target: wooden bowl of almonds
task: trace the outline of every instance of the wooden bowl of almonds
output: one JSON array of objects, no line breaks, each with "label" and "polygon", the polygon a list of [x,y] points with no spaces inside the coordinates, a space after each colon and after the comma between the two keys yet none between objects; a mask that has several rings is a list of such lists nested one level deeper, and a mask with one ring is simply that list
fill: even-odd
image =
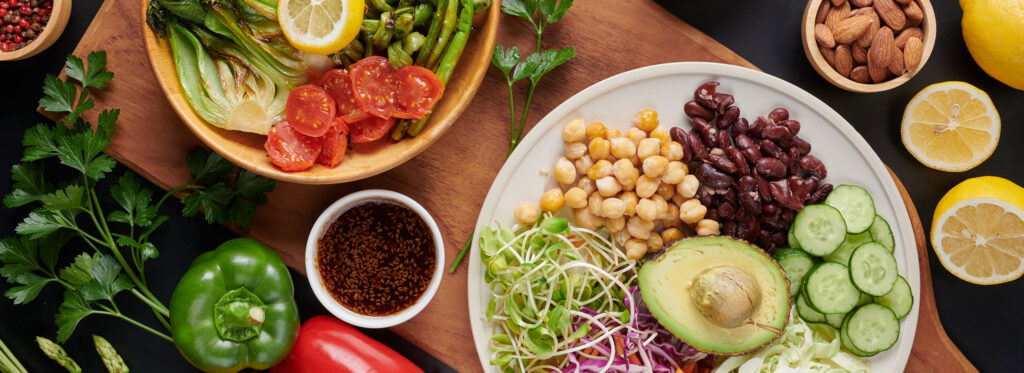
[{"label": "wooden bowl of almonds", "polygon": [[805,9],[801,34],[805,53],[816,71],[829,82],[848,91],[868,93],[889,90],[906,82],[922,69],[932,51],[936,37],[936,22],[933,8],[928,0],[810,0]]}]

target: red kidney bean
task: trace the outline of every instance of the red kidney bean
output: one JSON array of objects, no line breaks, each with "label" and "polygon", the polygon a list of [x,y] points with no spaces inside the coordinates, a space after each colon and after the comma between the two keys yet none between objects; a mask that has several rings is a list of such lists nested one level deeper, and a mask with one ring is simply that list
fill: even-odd
[{"label": "red kidney bean", "polygon": [[693,157],[700,160],[706,159],[708,154],[708,150],[696,128],[693,128],[688,134],[688,143],[690,147],[693,151]]},{"label": "red kidney bean", "polygon": [[759,175],[755,175],[755,179],[757,183],[757,187],[759,195],[762,201],[767,202],[771,202],[773,199],[769,185],[768,181],[764,177]]},{"label": "red kidney bean", "polygon": [[720,226],[720,231],[722,235],[730,236],[735,237],[738,235],[737,228],[737,224],[735,220],[729,219],[725,219]]},{"label": "red kidney bean", "polygon": [[[702,162],[693,172],[703,186],[705,186],[716,189],[722,189],[730,187],[732,184],[732,177],[720,171],[710,164]],[[725,161],[729,162],[726,158]]]},{"label": "red kidney bean", "polygon": [[761,140],[757,143],[760,151],[763,156],[780,158],[779,157],[785,154],[775,143],[769,140]]},{"label": "red kidney bean", "polygon": [[768,125],[770,123],[763,117],[759,117],[755,120],[749,124],[748,134],[756,138],[760,138],[761,134],[762,128]]},{"label": "red kidney bean", "polygon": [[701,204],[706,206],[710,206],[712,201],[712,194],[710,194],[707,188],[703,186],[698,188],[697,192],[694,197],[699,200]]},{"label": "red kidney bean", "polygon": [[722,200],[733,204],[734,205],[738,204],[737,203],[736,191],[735,188],[729,188],[723,196],[722,194]]},{"label": "red kidney bean", "polygon": [[736,207],[732,202],[724,201],[726,202],[721,202],[717,209],[719,216],[724,217],[731,219],[731,217],[735,216],[736,211]]},{"label": "red kidney bean", "polygon": [[703,106],[696,101],[689,101],[684,104],[684,113],[691,118],[699,118],[703,119],[708,122],[712,121],[715,117],[715,113],[708,109]]},{"label": "red kidney bean", "polygon": [[787,109],[779,107],[781,108],[776,108],[769,113],[769,118],[776,123],[782,121],[789,119],[789,113]]},{"label": "red kidney bean", "polygon": [[672,127],[669,131],[671,140],[682,144],[686,135],[686,131],[679,127]]},{"label": "red kidney bean", "polygon": [[755,241],[761,230],[761,225],[757,215],[745,214],[741,214],[737,216],[737,234],[742,238],[751,242]]},{"label": "red kidney bean", "polygon": [[778,216],[761,216],[762,227],[767,228],[773,231],[778,231],[787,229],[787,223],[783,222],[780,215]]},{"label": "red kidney bean", "polygon": [[706,121],[700,118],[693,118],[692,121],[693,121],[694,129],[696,129],[700,135],[703,143],[708,147],[712,147],[715,143],[715,137],[718,131],[718,130],[711,125]]},{"label": "red kidney bean", "polygon": [[[694,156],[694,152],[689,143],[688,137],[685,131],[680,129],[676,132],[683,134],[678,137],[678,140],[673,133],[673,141],[674,141],[680,144],[683,150],[683,155],[681,160],[683,164],[688,164],[692,161]],[[679,129],[677,127],[673,129]]]},{"label": "red kidney bean", "polygon": [[782,213],[778,203],[774,202],[762,203],[762,215],[769,216],[777,216]]},{"label": "red kidney bean", "polygon": [[819,186],[815,192],[811,194],[811,196],[807,202],[809,204],[815,204],[822,203],[833,188],[832,184],[825,183]]},{"label": "red kidney bean", "polygon": [[788,138],[791,136],[789,129],[787,127],[780,125],[769,125],[762,127],[761,133],[762,137],[774,141],[779,141],[783,139]]},{"label": "red kidney bean", "polygon": [[771,240],[772,238],[773,247],[782,247],[786,246],[787,240],[787,234],[780,231],[772,233]]},{"label": "red kidney bean", "polygon": [[800,157],[799,150],[794,147],[790,147],[787,152],[788,161],[787,163],[788,173],[792,175],[792,174],[796,174],[798,170],[799,162]]},{"label": "red kidney bean", "polygon": [[824,179],[827,175],[827,171],[822,161],[816,157],[812,155],[805,155],[799,159],[799,163],[800,167],[816,177],[820,179]]},{"label": "red kidney bean", "polygon": [[750,173],[750,169],[745,158],[739,149],[735,147],[728,147],[725,152],[728,157],[737,167],[737,171],[739,175],[747,175]]},{"label": "red kidney bean", "polygon": [[795,198],[787,180],[783,179],[770,182],[770,188],[774,199],[780,203],[784,207],[796,210],[803,210],[803,203]]},{"label": "red kidney bean", "polygon": [[723,114],[718,118],[717,124],[718,128],[723,129],[727,129],[731,127],[738,118],[740,113],[740,108],[732,106],[727,108]]},{"label": "red kidney bean", "polygon": [[711,152],[708,156],[708,160],[717,168],[729,174],[736,174],[738,171],[738,166],[733,162],[729,160],[725,154],[720,154],[716,152]]},{"label": "red kidney bean", "polygon": [[756,237],[755,243],[764,250],[768,251],[772,249],[771,232],[763,229],[759,233],[757,239]]},{"label": "red kidney bean", "polygon": [[715,209],[709,209],[705,215],[705,219],[713,220],[718,222],[719,218],[718,211]]},{"label": "red kidney bean", "polygon": [[701,84],[695,91],[694,96],[695,101],[696,101],[708,109],[712,109],[715,107],[714,100],[714,96],[719,83],[715,81],[712,81]]},{"label": "red kidney bean", "polygon": [[748,148],[749,149],[744,149],[743,148],[742,153],[747,160],[751,163],[756,163],[757,160],[761,159],[761,155],[759,151],[755,148],[754,149]]},{"label": "red kidney bean", "polygon": [[725,130],[718,130],[716,134],[715,143],[716,147],[718,147],[722,149],[726,149],[732,147],[732,140],[730,134]]},{"label": "red kidney bean", "polygon": [[784,209],[780,215],[779,215],[781,220],[787,225],[791,224],[795,219],[796,211],[788,209]]},{"label": "red kidney bean", "polygon": [[786,165],[778,159],[774,158],[760,158],[755,164],[755,171],[762,176],[769,179],[779,179],[786,176]]},{"label": "red kidney bean", "polygon": [[745,134],[739,134],[735,136],[735,142],[737,146],[741,149],[745,149],[752,148],[756,149],[756,145],[750,137]]},{"label": "red kidney bean", "polygon": [[794,136],[792,140],[793,142],[793,146],[797,148],[801,155],[806,155],[810,153],[811,149],[811,144],[805,140],[804,140],[798,136]]},{"label": "red kidney bean", "polygon": [[785,126],[789,131],[792,135],[796,135],[801,129],[801,125],[799,121],[793,120],[783,120],[778,124]]},{"label": "red kidney bean", "polygon": [[744,118],[739,118],[734,122],[732,129],[732,133],[735,135],[746,134],[749,130],[749,122]]},{"label": "red kidney bean", "polygon": [[748,175],[740,178],[738,182],[738,188],[737,199],[742,210],[754,215],[759,215],[761,212],[761,207],[760,198],[757,189],[757,183],[754,177]]},{"label": "red kidney bean", "polygon": [[727,108],[735,103],[735,99],[733,95],[724,93],[718,93],[716,92],[713,96],[713,100],[715,104],[715,108],[716,112],[720,115],[724,114]]},{"label": "red kidney bean", "polygon": [[794,197],[801,201],[805,201],[808,200],[817,187],[817,180],[814,178],[802,178],[796,175],[791,175],[787,179],[793,192]]}]

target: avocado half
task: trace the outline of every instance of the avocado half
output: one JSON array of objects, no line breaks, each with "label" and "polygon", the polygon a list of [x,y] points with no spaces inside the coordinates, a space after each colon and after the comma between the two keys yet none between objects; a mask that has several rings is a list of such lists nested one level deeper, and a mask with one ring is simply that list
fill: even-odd
[{"label": "avocado half", "polygon": [[780,266],[767,254],[743,241],[725,237],[696,237],[677,241],[659,257],[644,263],[639,272],[639,285],[643,300],[660,323],[678,338],[700,351],[717,355],[738,355],[747,353],[767,345],[780,335],[788,321],[790,306],[789,284]]}]

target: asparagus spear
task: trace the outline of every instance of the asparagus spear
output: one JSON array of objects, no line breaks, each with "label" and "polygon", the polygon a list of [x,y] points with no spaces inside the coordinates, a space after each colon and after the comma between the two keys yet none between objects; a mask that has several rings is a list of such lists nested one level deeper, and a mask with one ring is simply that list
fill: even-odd
[{"label": "asparagus spear", "polygon": [[129,373],[129,369],[121,357],[109,342],[105,339],[97,335],[93,335],[94,344],[100,356],[109,373]]},{"label": "asparagus spear", "polygon": [[48,339],[37,336],[36,339],[39,346],[45,355],[57,362],[61,366],[71,373],[82,373],[81,369],[78,365],[66,352],[62,347]]},{"label": "asparagus spear", "polygon": [[432,70],[436,67],[436,65],[449,41],[456,26],[459,6],[458,0],[450,0],[445,12],[440,33],[437,42],[432,50],[429,50],[429,56],[424,66]]},{"label": "asparagus spear", "polygon": [[437,13],[447,6],[448,2],[453,2],[458,0],[438,0],[437,11],[434,12],[434,16],[431,22],[431,24],[426,37],[426,42],[422,49],[423,53],[419,53],[416,59],[415,64],[419,66],[427,66],[427,61],[429,57],[429,53],[434,47],[438,40],[439,34],[441,30],[442,18]]},{"label": "asparagus spear", "polygon": [[[445,52],[439,63],[436,73],[443,84],[447,84],[466,45],[472,26],[472,22],[474,13],[473,0],[461,0],[462,4],[462,11],[459,19],[458,30]],[[429,114],[411,123],[407,132],[411,136],[416,136],[423,130],[430,116]]]}]

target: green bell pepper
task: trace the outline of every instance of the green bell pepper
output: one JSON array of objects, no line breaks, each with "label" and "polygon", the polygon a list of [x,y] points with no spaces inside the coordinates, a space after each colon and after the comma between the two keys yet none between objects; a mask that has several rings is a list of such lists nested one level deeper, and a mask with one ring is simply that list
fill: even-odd
[{"label": "green bell pepper", "polygon": [[296,340],[298,333],[299,317],[294,297],[294,290],[289,271],[281,259],[265,245],[253,239],[239,238],[227,241],[214,250],[198,256],[175,288],[170,304],[170,320],[173,339],[185,358],[196,367],[207,372],[237,372],[245,368],[267,369],[286,357]]}]

